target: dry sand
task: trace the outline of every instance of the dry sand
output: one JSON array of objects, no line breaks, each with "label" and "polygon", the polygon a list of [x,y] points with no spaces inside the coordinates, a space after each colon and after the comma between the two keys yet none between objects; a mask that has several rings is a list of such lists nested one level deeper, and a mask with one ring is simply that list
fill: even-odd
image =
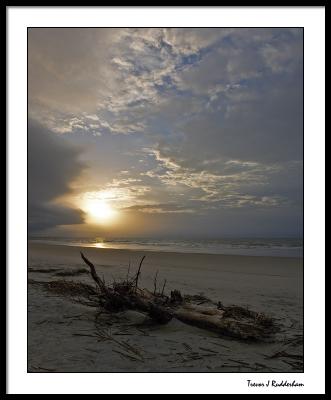
[{"label": "dry sand", "polygon": [[[277,319],[281,331],[265,343],[248,343],[223,337],[173,320],[168,325],[156,326],[146,326],[144,315],[134,311],[119,314],[115,320],[102,314],[96,319],[97,309],[72,302],[69,298],[50,293],[38,285],[28,284],[28,371],[33,372],[303,372],[303,363],[299,358],[303,353],[302,343],[303,329],[303,260],[298,258],[262,257],[154,252],[87,248],[29,243],[28,278],[38,281],[64,279],[93,283],[88,274],[64,277],[56,275],[64,271],[85,268],[79,254],[80,249],[94,263],[99,274],[109,281],[126,277],[129,261],[134,272],[142,255],[147,254],[143,265],[140,286],[152,289],[155,272],[158,270],[160,286],[167,278],[166,292],[177,288],[184,294],[202,294],[227,306],[233,304],[251,308],[256,311],[263,312]],[[286,355],[300,356],[294,359]],[[282,350],[279,356],[271,357]]]}]

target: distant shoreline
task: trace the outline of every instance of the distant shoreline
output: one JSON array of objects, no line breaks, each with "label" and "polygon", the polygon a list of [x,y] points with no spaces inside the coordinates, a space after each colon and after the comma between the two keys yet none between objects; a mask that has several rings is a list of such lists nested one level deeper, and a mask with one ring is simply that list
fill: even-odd
[{"label": "distant shoreline", "polygon": [[70,243],[66,244],[53,242],[52,243],[29,239],[28,242],[29,248],[34,249],[46,249],[49,245],[51,250],[54,246],[65,249],[66,248],[71,248],[73,247],[90,249],[104,251],[108,251],[114,253],[123,253],[128,252],[134,254],[148,253],[149,254],[158,254],[163,253],[169,255],[173,255],[202,256],[221,257],[230,258],[237,257],[241,259],[248,257],[250,258],[265,259],[294,259],[303,260],[303,256],[285,256],[244,254],[224,253],[193,252],[187,251],[175,251],[163,249],[162,250],[158,249],[128,248],[106,247],[100,247],[92,244],[86,243],[82,243],[78,244]]}]

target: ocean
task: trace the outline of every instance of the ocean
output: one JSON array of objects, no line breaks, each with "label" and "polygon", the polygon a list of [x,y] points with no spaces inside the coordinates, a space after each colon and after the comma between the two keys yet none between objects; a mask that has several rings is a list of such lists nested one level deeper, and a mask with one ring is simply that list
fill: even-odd
[{"label": "ocean", "polygon": [[203,239],[199,240],[195,239],[154,239],[130,238],[103,238],[99,237],[87,238],[41,237],[29,237],[30,241],[40,243],[64,245],[71,246],[90,247],[120,249],[150,251],[155,251],[187,253],[222,254],[235,255],[258,256],[291,257],[303,257],[303,240],[290,238],[248,238],[232,239],[228,238],[224,239]]}]

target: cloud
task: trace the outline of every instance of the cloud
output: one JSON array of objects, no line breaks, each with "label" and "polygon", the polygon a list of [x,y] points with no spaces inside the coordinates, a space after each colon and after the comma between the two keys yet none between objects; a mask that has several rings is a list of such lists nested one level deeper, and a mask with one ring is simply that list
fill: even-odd
[{"label": "cloud", "polygon": [[83,222],[83,216],[81,211],[56,203],[57,198],[71,192],[70,184],[74,179],[78,177],[85,165],[79,159],[80,152],[75,148],[64,141],[64,140],[35,121],[29,119],[28,128],[28,218],[29,232],[32,232],[49,228],[59,225],[77,224]]},{"label": "cloud", "polygon": [[194,29],[179,28],[163,29],[164,40],[171,48],[174,53],[183,56],[190,56],[195,55],[204,50],[209,48],[222,40],[235,31],[231,28],[192,28]]},{"label": "cloud", "polygon": [[[147,123],[154,112],[169,114],[187,104],[185,114],[197,112],[196,104],[206,106],[206,95],[212,100],[223,98],[223,102],[212,106],[232,109],[233,95],[238,102],[239,90],[231,92],[231,88],[241,88],[241,98],[251,96],[252,88],[243,80],[266,79],[270,75],[297,70],[297,65],[302,58],[302,38],[299,30],[277,29],[179,28],[156,29],[140,28],[115,29],[85,28],[74,29],[30,28],[29,33],[29,107],[31,116],[51,122],[55,115],[56,127],[63,118],[63,133],[90,128],[89,121],[84,117],[84,113],[94,113],[105,130],[99,127],[99,133],[132,133],[150,130]],[[191,92],[193,99],[185,96],[185,92]],[[79,124],[72,122],[75,118],[79,120]]]},{"label": "cloud", "polygon": [[106,82],[104,68],[108,60],[109,52],[104,51],[110,45],[115,42],[120,34],[119,30],[92,28],[81,29],[69,28],[28,28],[28,62],[29,84],[29,100],[32,106],[36,106],[40,103],[61,112],[76,112],[92,110],[96,107],[103,89],[113,83],[110,76]]},{"label": "cloud", "polygon": [[[183,28],[49,29],[29,29],[29,114],[55,132],[64,136],[73,142],[88,144],[89,159],[93,165],[96,184],[80,183],[81,190],[92,195],[109,196],[109,200],[125,208],[160,218],[164,214],[185,214],[192,217],[208,211],[227,220],[233,210],[244,210],[252,217],[258,209],[263,216],[268,210],[278,215],[278,220],[290,210],[298,217],[302,209],[303,138],[303,29],[273,28]],[[127,171],[124,176],[137,181],[115,183],[122,171]],[[213,223],[206,216],[205,223]],[[267,217],[275,224],[276,219]]]},{"label": "cloud", "polygon": [[249,209],[253,208],[257,209],[281,207],[302,207],[302,162],[292,161],[284,163],[265,163],[231,159],[224,157],[213,159],[207,159],[199,163],[192,160],[188,163],[175,155],[169,147],[165,151],[146,149],[147,154],[157,161],[156,167],[141,174],[152,180],[151,187],[157,187],[157,181],[167,188],[167,192],[162,195],[162,199],[167,199],[171,202],[175,201],[184,209],[193,209],[197,213],[208,210],[245,208]]},{"label": "cloud", "polygon": [[151,214],[183,214],[190,213],[188,214],[194,213],[197,211],[196,210],[177,204],[170,203],[166,203],[164,204],[147,204],[135,205],[128,207],[122,208],[122,211],[133,212],[131,211]]},{"label": "cloud", "polygon": [[[58,120],[62,118],[69,122],[72,116],[80,119],[80,114],[109,111],[106,121],[113,127],[115,133],[126,133],[126,125],[129,131],[142,126],[141,111],[147,106],[153,106],[162,101],[164,90],[174,88],[174,80],[178,71],[188,62],[187,54],[197,52],[205,46],[210,46],[223,35],[220,30],[190,29],[192,30],[131,28],[125,29],[63,28],[30,28],[28,33],[29,45],[29,107],[31,115],[35,118],[46,118],[51,121],[55,114]],[[130,111],[130,120],[120,126],[120,120],[126,121],[128,108]],[[70,125],[63,132],[73,131],[78,126]]]},{"label": "cloud", "polygon": [[81,224],[83,221],[83,213],[79,210],[74,209],[53,204],[45,204],[37,203],[31,202],[33,203],[29,203],[28,218],[28,225],[30,233],[35,233],[43,231],[50,228],[53,228],[59,225],[64,225]]}]

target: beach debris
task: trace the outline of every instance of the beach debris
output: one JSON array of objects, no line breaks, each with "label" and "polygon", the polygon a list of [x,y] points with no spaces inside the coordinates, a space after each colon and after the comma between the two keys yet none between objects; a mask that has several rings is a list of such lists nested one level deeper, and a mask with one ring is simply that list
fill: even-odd
[{"label": "beach debris", "polygon": [[84,274],[88,274],[90,273],[88,269],[84,268],[69,269],[49,268],[44,268],[46,267],[40,268],[28,267],[28,272],[37,273],[47,274],[48,273],[54,274],[57,276],[63,276],[61,277],[70,276],[78,276]]},{"label": "beach debris", "polygon": [[174,305],[182,304],[184,301],[183,297],[182,296],[180,291],[178,290],[173,290],[175,291],[171,291],[170,296],[170,302]]},{"label": "beach debris", "polygon": [[82,296],[86,298],[90,298],[96,300],[99,298],[99,294],[98,289],[90,285],[81,282],[77,282],[65,280],[56,280],[54,281],[44,282],[45,286],[52,292],[59,294],[71,296]]},{"label": "beach debris", "polygon": [[30,372],[56,372],[56,369],[52,368],[48,368],[44,367],[31,365],[28,370]]},{"label": "beach debris", "polygon": [[155,295],[157,291],[157,284],[158,270],[157,270],[155,274],[154,281],[154,290],[153,295]]},{"label": "beach debris", "polygon": [[145,256],[141,258],[136,274],[131,278],[128,273],[125,280],[107,285],[104,280],[99,277],[92,262],[81,253],[82,260],[89,266],[92,277],[98,288],[84,288],[88,293],[89,300],[97,300],[98,306],[110,313],[115,313],[126,310],[134,310],[144,313],[156,324],[165,324],[174,318],[184,323],[191,325],[223,335],[242,340],[262,340],[277,330],[273,319],[263,314],[238,306],[220,306],[220,302],[215,303],[203,296],[183,296],[179,290],[170,291],[170,297],[164,294],[165,282],[161,292],[157,292],[156,276],[154,280],[154,292],[139,287],[139,280],[142,270],[142,266]]},{"label": "beach debris", "polygon": [[60,270],[57,268],[38,268],[28,267],[28,272],[37,273],[52,273],[57,272]]},{"label": "beach debris", "polygon": [[86,306],[98,308],[98,315],[104,314],[114,318],[124,319],[123,313],[130,310],[138,312],[147,317],[145,327],[151,329],[152,325],[167,324],[173,319],[177,319],[183,323],[216,333],[221,336],[248,341],[260,341],[267,340],[271,335],[279,330],[274,319],[261,313],[239,306],[220,306],[220,302],[214,302],[201,294],[197,295],[184,295],[177,289],[170,291],[170,296],[164,293],[165,284],[159,292],[156,284],[153,291],[139,287],[139,281],[142,271],[142,267],[145,256],[141,258],[137,272],[131,277],[128,270],[126,279],[108,284],[97,273],[94,264],[81,253],[82,260],[88,265],[95,286],[78,281],[71,281],[66,279],[51,281],[36,281],[29,279],[29,283],[41,285],[49,291],[57,295],[68,296],[71,300]]},{"label": "beach debris", "polygon": [[269,358],[281,358],[283,357],[292,359],[297,360],[303,361],[303,355],[301,354],[292,354],[288,353],[285,351],[279,351],[268,357]]},{"label": "beach debris", "polygon": [[55,273],[55,275],[64,277],[69,276],[78,276],[84,274],[89,274],[89,270],[88,270],[85,268],[80,268],[78,269],[60,270],[59,272]]}]

